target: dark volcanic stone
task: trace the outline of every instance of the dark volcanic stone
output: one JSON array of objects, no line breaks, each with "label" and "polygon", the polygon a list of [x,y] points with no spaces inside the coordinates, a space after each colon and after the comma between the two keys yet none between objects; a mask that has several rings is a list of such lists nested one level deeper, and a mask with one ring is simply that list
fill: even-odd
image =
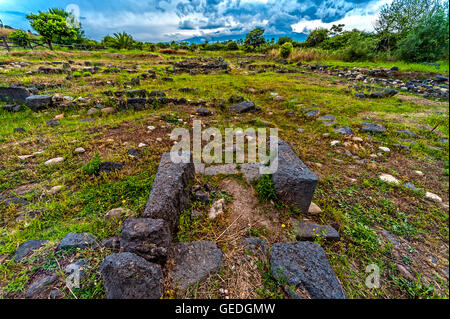
[{"label": "dark volcanic stone", "polygon": [[339,235],[337,231],[333,227],[326,225],[324,226],[316,224],[305,222],[300,222],[295,225],[296,236],[297,240],[314,241],[317,237],[321,237],[328,240],[339,240]]},{"label": "dark volcanic stone", "polygon": [[303,212],[307,213],[318,182],[317,178],[298,157],[294,151],[286,142],[279,140],[278,149],[278,168],[276,172],[272,174],[272,178],[278,197],[282,202],[295,205]]},{"label": "dark volcanic stone", "polygon": [[338,129],[335,129],[335,132],[340,133],[342,135],[353,135],[354,133],[352,129],[351,128],[347,126],[344,126]]},{"label": "dark volcanic stone", "polygon": [[60,121],[58,120],[50,120],[46,122],[47,125],[53,127],[60,125]]},{"label": "dark volcanic stone", "polygon": [[13,86],[9,87],[0,87],[0,101],[9,102],[21,103],[25,103],[26,98],[30,96],[30,95],[29,91],[25,88],[20,86]]},{"label": "dark volcanic stone", "polygon": [[125,92],[126,96],[132,98],[138,97],[143,98],[145,98],[147,94],[147,91],[144,89],[137,89],[135,90],[130,90]]},{"label": "dark volcanic stone", "polygon": [[380,99],[386,96],[384,94],[383,92],[376,91],[371,93],[370,93],[369,97],[373,98],[374,99]]},{"label": "dark volcanic stone", "polygon": [[77,248],[84,249],[89,247],[93,247],[93,248],[97,247],[97,237],[94,236],[88,233],[68,233],[61,241],[58,245],[56,249],[56,251],[58,251],[64,249]]},{"label": "dark volcanic stone", "polygon": [[133,158],[138,158],[140,155],[138,151],[134,148],[131,148],[127,153],[127,155]]},{"label": "dark volcanic stone", "polygon": [[229,108],[230,113],[231,112],[240,113],[251,112],[255,111],[255,105],[253,102],[249,101],[244,101]]},{"label": "dark volcanic stone", "polygon": [[385,94],[383,92],[375,91],[373,92],[368,96],[371,98],[384,98],[385,96]]},{"label": "dark volcanic stone", "polygon": [[123,163],[113,162],[102,162],[100,165],[99,169],[98,174],[105,173],[107,174],[113,172],[117,170],[119,170],[123,167]]},{"label": "dark volcanic stone", "polygon": [[129,98],[127,101],[127,106],[130,107],[131,107],[137,110],[140,110],[145,108],[147,101],[145,98]]},{"label": "dark volcanic stone", "polygon": [[171,269],[170,274],[177,286],[184,290],[188,287],[207,278],[211,274],[218,272],[221,266],[223,257],[222,251],[217,247],[216,243],[208,241],[200,241],[198,242],[186,242],[180,243],[173,247],[171,254],[173,261],[174,267]]},{"label": "dark volcanic stone", "polygon": [[149,94],[149,96],[156,97],[166,97],[166,94],[164,92],[160,91],[151,91]]},{"label": "dark volcanic stone", "polygon": [[20,205],[20,206],[24,205],[24,206],[28,205],[28,202],[24,199],[16,197],[13,197],[6,200],[5,199],[5,204],[9,206],[12,205]]},{"label": "dark volcanic stone", "polygon": [[356,92],[355,95],[355,97],[362,98],[364,98],[368,96],[363,92]]},{"label": "dark volcanic stone", "polygon": [[54,274],[52,274],[33,282],[28,288],[26,292],[25,297],[28,299],[47,299],[50,295],[52,289],[52,285],[58,280],[58,275]]},{"label": "dark volcanic stone", "polygon": [[2,109],[9,112],[18,112],[22,109],[21,105],[17,105],[12,104],[8,105],[2,106]]},{"label": "dark volcanic stone", "polygon": [[397,94],[398,94],[398,90],[394,89],[392,89],[388,88],[383,91],[383,92],[385,96],[387,96],[391,97]]},{"label": "dark volcanic stone", "polygon": [[13,258],[15,263],[18,263],[28,256],[34,251],[38,249],[44,244],[48,241],[44,240],[29,240],[20,245],[18,249],[16,251],[12,258]]},{"label": "dark volcanic stone", "polygon": [[34,95],[26,98],[25,104],[32,110],[35,112],[46,108],[52,104],[52,95]]},{"label": "dark volcanic stone", "polygon": [[320,117],[319,116],[319,120],[333,121],[337,118],[333,115],[324,115]]},{"label": "dark volcanic stone", "polygon": [[318,116],[319,114],[319,110],[312,110],[308,112],[304,115],[308,118],[314,118]]},{"label": "dark volcanic stone", "polygon": [[143,258],[128,252],[110,255],[106,257],[102,263],[100,268],[107,299],[159,299],[163,293],[163,274],[160,266],[148,261]]},{"label": "dark volcanic stone", "polygon": [[14,128],[14,132],[21,133],[25,133],[26,131],[24,128],[20,127],[16,128]]},{"label": "dark volcanic stone", "polygon": [[419,138],[419,136],[415,133],[409,130],[405,130],[402,129],[398,130],[397,131],[397,132],[407,135],[413,138]]},{"label": "dark volcanic stone", "polygon": [[202,116],[208,116],[212,115],[212,111],[209,110],[204,108],[198,108],[196,111],[196,113]]},{"label": "dark volcanic stone", "polygon": [[179,213],[189,206],[189,191],[187,188],[193,179],[195,170],[191,152],[182,154],[189,163],[173,163],[171,159],[171,153],[165,153],[162,157],[159,166],[144,213],[144,217],[159,219],[163,219],[168,222],[172,228],[176,226]]},{"label": "dark volcanic stone", "polygon": [[339,283],[336,276],[327,259],[324,251],[318,244],[310,242],[296,242],[294,243],[277,243],[272,246],[270,254],[270,261],[273,276],[278,279],[286,279],[288,285],[298,287],[307,291],[311,298],[320,299],[343,299],[348,298]]},{"label": "dark volcanic stone", "polygon": [[386,132],[386,128],[382,125],[377,123],[363,122],[362,125],[362,130],[365,131],[369,132],[382,133]]},{"label": "dark volcanic stone", "polygon": [[125,252],[131,252],[144,258],[150,261],[162,262],[166,259],[171,241],[171,234],[169,224],[161,219],[139,218],[126,218],[122,231],[121,246]]}]

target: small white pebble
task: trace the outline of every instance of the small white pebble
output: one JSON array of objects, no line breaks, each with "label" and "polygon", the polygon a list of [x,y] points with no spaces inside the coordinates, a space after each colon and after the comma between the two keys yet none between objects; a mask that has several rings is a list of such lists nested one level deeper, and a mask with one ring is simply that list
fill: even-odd
[{"label": "small white pebble", "polygon": [[394,184],[398,184],[400,183],[398,179],[397,179],[393,176],[389,174],[383,174],[381,175],[380,175],[379,179],[385,182]]},{"label": "small white pebble", "polygon": [[53,187],[47,192],[51,195],[53,195],[59,192],[62,188],[62,186],[60,185],[58,185]]},{"label": "small white pebble", "polygon": [[54,158],[49,160],[44,163],[44,165],[48,166],[51,165],[56,164],[65,160],[64,159],[63,157],[56,157],[58,158]]},{"label": "small white pebble", "polygon": [[156,141],[161,142],[162,140],[162,138],[157,138]]},{"label": "small white pebble", "polygon": [[339,144],[340,142],[336,140],[334,140],[330,142],[331,147],[332,146],[335,146]]},{"label": "small white pebble", "polygon": [[417,174],[419,176],[424,176],[424,173],[423,172],[419,170],[416,170],[414,171],[416,175]]},{"label": "small white pebble", "polygon": [[19,156],[17,157],[21,160],[25,160],[31,157],[33,157],[33,155],[22,155],[24,156]]},{"label": "small white pebble", "polygon": [[378,149],[384,152],[390,152],[390,149],[388,147],[384,147],[380,146]]},{"label": "small white pebble", "polygon": [[443,201],[441,197],[435,194],[430,192],[426,192],[425,197],[436,202],[441,202]]},{"label": "small white pebble", "polygon": [[141,143],[137,146],[140,148],[147,146],[145,143]]}]

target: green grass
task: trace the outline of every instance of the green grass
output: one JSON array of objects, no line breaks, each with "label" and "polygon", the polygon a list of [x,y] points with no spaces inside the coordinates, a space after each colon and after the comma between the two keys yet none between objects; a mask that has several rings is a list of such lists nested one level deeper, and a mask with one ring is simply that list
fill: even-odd
[{"label": "green grass", "polygon": [[[245,235],[268,238],[284,234],[290,240],[289,217],[312,219],[316,223],[333,225],[339,232],[342,239],[336,243],[319,241],[350,298],[419,298],[448,297],[447,283],[431,278],[436,282],[432,288],[422,280],[408,281],[397,272],[396,261],[415,267],[414,254],[427,254],[417,242],[423,238],[429,251],[438,251],[443,242],[449,242],[448,214],[440,205],[424,199],[424,191],[431,191],[448,200],[449,146],[438,139],[449,135],[448,108],[436,104],[428,106],[414,101],[399,101],[397,97],[375,100],[362,100],[355,98],[352,91],[344,92],[348,85],[340,78],[311,74],[254,73],[238,68],[238,60],[245,59],[242,52],[189,52],[187,56],[223,56],[236,67],[228,74],[170,75],[175,81],[143,80],[138,88],[149,90],[164,90],[169,98],[204,99],[215,117],[202,118],[204,125],[217,127],[223,133],[225,128],[274,127],[279,128],[279,137],[289,142],[308,167],[321,175],[313,201],[321,207],[323,213],[313,216],[294,211],[279,203],[270,176],[265,176],[253,185],[260,201],[257,205],[267,207],[287,225],[282,234],[269,228],[251,225],[245,228]],[[99,73],[66,81],[66,75],[24,75],[25,69],[5,72],[1,81],[31,85],[35,83],[62,83],[64,87],[41,92],[91,98],[89,105],[46,110],[37,114],[27,109],[17,113],[10,113],[0,110],[0,192],[12,191],[23,185],[34,183],[39,184],[33,191],[21,196],[31,203],[24,211],[43,208],[47,210],[43,217],[20,223],[14,221],[22,212],[19,207],[0,206],[0,238],[0,255],[10,255],[27,239],[48,239],[50,245],[21,265],[5,262],[0,265],[0,292],[7,296],[23,293],[34,273],[40,269],[55,270],[57,266],[51,249],[69,232],[90,232],[101,239],[120,235],[121,223],[109,223],[103,217],[108,210],[119,207],[131,209],[136,217],[143,213],[152,186],[161,154],[171,148],[166,134],[174,127],[191,128],[177,120],[189,121],[196,107],[181,105],[152,107],[142,111],[120,110],[116,102],[102,95],[102,91],[126,89],[121,85],[137,75],[124,72],[116,74]],[[151,68],[163,77],[171,55],[156,55],[150,52],[113,50],[106,52],[22,52],[23,56],[0,54],[0,61],[20,60],[39,63],[66,59],[68,54],[72,60],[119,65],[139,65],[140,74]],[[234,201],[229,194],[219,190],[211,193],[209,204],[194,202],[188,210],[181,212],[176,238],[180,241],[213,240],[230,225],[226,215],[211,222],[207,217],[208,209],[214,201],[224,197],[227,203]],[[345,154],[343,144],[348,141],[329,127],[303,117],[302,108],[319,109],[322,114],[336,115],[337,127],[349,124],[364,141],[360,149],[351,151],[369,162],[361,164]],[[102,298],[104,294],[98,267],[108,251],[90,252],[75,252],[91,260],[85,285],[72,293],[64,291],[67,298]],[[356,67],[399,67],[401,71],[448,73],[448,64],[442,63],[439,69],[419,64],[321,61],[326,64]],[[272,278],[269,265],[261,264],[257,268],[265,283],[255,291],[260,298],[281,298],[283,284]],[[256,103],[263,110],[259,113],[234,115],[227,112],[231,95],[241,96]],[[376,263],[385,277],[384,287],[371,290],[365,287],[365,266]],[[403,136],[397,133],[397,129],[410,129],[421,136],[407,153],[393,147]],[[380,234],[383,229],[409,244],[409,251],[401,251],[400,260],[395,261],[392,244],[386,243]],[[96,115],[93,123],[79,121],[87,116],[86,111],[98,103],[118,108],[118,112],[112,115]],[[107,160],[125,162],[124,170],[107,176],[96,176],[99,163]],[[377,180],[380,173],[391,173],[403,182],[412,181],[421,191],[412,191],[402,186],[392,186]],[[388,128],[387,134],[370,135],[359,130],[362,121],[380,122]],[[160,134],[164,142],[156,143],[145,130],[148,125],[167,126]],[[149,146],[140,150],[142,158],[132,160],[126,155],[129,148],[136,148],[140,141]],[[62,113],[64,117],[60,126],[50,129],[45,122]],[[392,151],[374,160],[369,155],[377,152],[377,146],[388,146]],[[62,156],[65,161],[53,167],[42,165],[47,159]],[[224,176],[200,178],[217,188]],[[60,184],[64,188],[56,195],[47,195],[47,189]],[[43,152],[27,160],[18,160],[17,155],[26,155],[37,151]],[[98,81],[117,81],[120,85],[92,85]],[[255,64],[277,63],[260,58],[253,58]],[[88,150],[82,155],[72,154],[77,146]],[[422,178],[412,174],[413,170],[423,170],[426,176]],[[279,101],[272,99],[271,92],[276,92],[285,99]],[[330,147],[331,139],[340,139],[340,147]],[[24,127],[27,133],[13,133],[15,127]],[[191,216],[192,209],[200,211],[200,217]],[[292,118],[286,115],[287,110],[297,112]],[[444,258],[439,267],[449,267]],[[106,138],[114,138],[114,143],[106,143]],[[435,125],[440,133],[430,132]],[[181,88],[195,89],[186,93]],[[322,163],[322,168],[316,167],[314,163]],[[296,132],[299,127],[304,129],[303,133]],[[246,184],[241,175],[238,181]],[[348,182],[353,177],[357,182]]]}]

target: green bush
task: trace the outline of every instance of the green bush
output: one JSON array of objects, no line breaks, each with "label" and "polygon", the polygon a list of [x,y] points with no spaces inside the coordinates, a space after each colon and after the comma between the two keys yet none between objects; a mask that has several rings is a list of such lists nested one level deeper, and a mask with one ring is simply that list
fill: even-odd
[{"label": "green bush", "polygon": [[348,41],[348,42],[346,47],[338,51],[338,53],[344,61],[348,62],[359,61],[374,61],[376,54],[376,48],[377,44],[375,39],[368,37],[366,37],[362,34],[358,34],[354,33]]},{"label": "green bush", "polygon": [[88,72],[84,72],[83,75],[83,77],[87,77],[92,76],[92,73]]},{"label": "green bush", "polygon": [[280,53],[281,57],[286,58],[288,58],[291,54],[293,51],[293,46],[291,42],[286,42],[281,46]]},{"label": "green bush", "polygon": [[226,46],[226,50],[231,51],[239,50],[239,48],[236,42],[232,41],[231,41],[229,42],[228,42]]},{"label": "green bush", "polygon": [[25,32],[21,30],[17,30],[9,34],[9,37],[8,37],[11,42],[19,46],[23,47],[27,47],[29,44],[30,36]]}]

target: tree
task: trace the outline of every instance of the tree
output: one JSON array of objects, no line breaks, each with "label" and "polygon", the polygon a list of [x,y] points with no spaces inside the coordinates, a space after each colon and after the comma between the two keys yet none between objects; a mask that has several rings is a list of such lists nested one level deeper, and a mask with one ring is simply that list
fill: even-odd
[{"label": "tree", "polygon": [[250,49],[254,50],[264,44],[265,44],[266,41],[263,35],[265,31],[263,28],[257,28],[247,33],[244,41],[244,45],[249,49]]},{"label": "tree", "polygon": [[316,47],[324,41],[328,39],[328,30],[324,28],[317,28],[311,32],[305,42],[306,46],[311,47]]},{"label": "tree", "polygon": [[52,8],[48,10],[48,13],[55,14],[60,16],[64,18],[70,27],[76,31],[76,38],[75,40],[55,35],[53,39],[53,42],[61,44],[71,44],[75,42],[80,43],[87,39],[85,39],[84,31],[82,29],[80,21],[78,21],[76,17],[63,9],[59,8]]},{"label": "tree", "polygon": [[11,33],[10,33],[8,37],[10,41],[17,45],[26,48],[28,45],[29,47],[30,36],[25,32],[21,30],[17,30]]},{"label": "tree", "polygon": [[393,33],[400,34],[403,38],[417,23],[419,21],[434,11],[440,6],[441,0],[393,0],[392,4],[385,4],[381,9],[377,20],[375,24],[375,31],[384,35]]},{"label": "tree", "polygon": [[436,61],[440,59],[448,59],[449,45],[449,30],[448,1],[447,3],[439,7],[434,11],[421,19],[417,24],[398,44],[397,55],[402,59],[409,62],[415,62]]},{"label": "tree", "polygon": [[343,29],[345,25],[344,24],[340,24],[336,25],[333,24],[329,31],[329,34],[331,37],[341,35],[343,33]]},{"label": "tree", "polygon": [[282,36],[284,37],[280,37],[277,42],[277,44],[281,46],[285,43],[288,42],[292,43],[292,39],[291,38],[287,36]]},{"label": "tree", "polygon": [[53,50],[52,41],[55,36],[66,37],[75,41],[77,33],[75,29],[71,28],[63,17],[59,15],[46,12],[40,12],[37,14],[30,14],[25,17],[30,21],[31,27],[39,33],[48,44],[50,49]]},{"label": "tree", "polygon": [[119,49],[131,49],[133,46],[135,41],[133,40],[132,36],[125,32],[121,32],[123,33],[115,33],[114,32],[113,37],[109,36],[104,37],[103,41],[102,42],[105,46],[114,48]]}]

